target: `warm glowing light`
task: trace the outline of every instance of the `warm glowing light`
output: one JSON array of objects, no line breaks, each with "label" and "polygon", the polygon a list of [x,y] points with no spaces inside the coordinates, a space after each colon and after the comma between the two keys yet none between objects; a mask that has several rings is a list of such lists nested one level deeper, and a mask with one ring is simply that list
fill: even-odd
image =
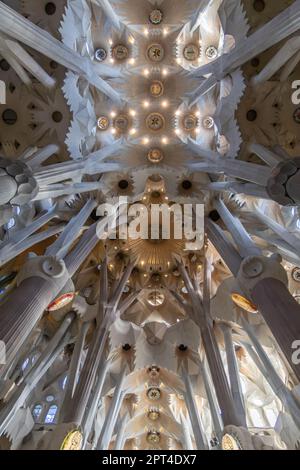
[{"label": "warm glowing light", "polygon": [[112,111],[110,114],[111,117],[114,118],[116,117],[116,112]]},{"label": "warm glowing light", "polygon": [[135,117],[136,115],[136,111],[132,109],[130,110],[129,111],[130,116]]},{"label": "warm glowing light", "polygon": [[175,116],[179,117],[177,116],[180,116],[182,114],[181,110],[178,109],[177,111],[176,109]]},{"label": "warm glowing light", "polygon": [[116,130],[115,128],[112,128],[111,132],[114,136],[115,135],[117,131]]},{"label": "warm glowing light", "polygon": [[135,63],[135,58],[131,58],[129,61],[130,66],[131,65],[134,65]]},{"label": "warm glowing light", "polygon": [[145,137],[143,140],[143,144],[145,145],[149,144],[150,140],[148,137]]},{"label": "warm glowing light", "polygon": [[239,307],[250,313],[254,313],[253,314],[258,312],[258,309],[250,300],[243,296],[237,293],[232,293],[231,296],[232,301]]},{"label": "warm glowing light", "polygon": [[136,43],[135,42],[135,39],[131,36],[129,39],[129,43],[132,44]]},{"label": "warm glowing light", "polygon": [[180,65],[182,61],[181,58],[177,58],[176,60],[177,64],[179,64]]},{"label": "warm glowing light", "polygon": [[170,103],[166,100],[162,101],[161,105],[163,108],[167,108],[169,104]]},{"label": "warm glowing light", "polygon": [[143,73],[144,75],[144,76],[148,77],[150,73],[148,69],[144,69]]},{"label": "warm glowing light", "polygon": [[163,137],[161,140],[162,144],[167,145],[168,143],[168,138],[167,137]]},{"label": "warm glowing light", "polygon": [[115,62],[113,58],[110,58],[110,63],[114,64],[113,63]]},{"label": "warm glowing light", "polygon": [[148,28],[145,28],[144,31],[145,36],[148,36],[149,35],[149,31]]},{"label": "warm glowing light", "polygon": [[163,76],[167,76],[168,74],[168,69],[166,68],[164,68],[162,72]]},{"label": "warm glowing light", "polygon": [[113,40],[112,39],[108,39],[110,40],[108,41],[111,46],[113,44]]},{"label": "warm glowing light", "polygon": [[60,450],[65,451],[76,451],[81,450],[82,447],[83,437],[80,431],[75,429],[68,433],[63,442],[61,446]]},{"label": "warm glowing light", "polygon": [[150,105],[149,101],[144,101],[143,103],[143,107],[146,108],[148,108]]},{"label": "warm glowing light", "polygon": [[129,135],[135,135],[137,131],[135,128],[131,128],[133,129],[130,129],[129,133],[131,134]]},{"label": "warm glowing light", "polygon": [[168,33],[168,28],[164,28],[163,30],[163,34],[165,37]]}]

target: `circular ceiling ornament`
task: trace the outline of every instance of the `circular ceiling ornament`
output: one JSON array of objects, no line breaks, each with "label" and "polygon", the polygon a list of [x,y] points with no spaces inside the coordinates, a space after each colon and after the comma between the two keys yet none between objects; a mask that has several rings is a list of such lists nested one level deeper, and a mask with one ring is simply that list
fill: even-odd
[{"label": "circular ceiling ornament", "polygon": [[82,446],[83,438],[82,433],[78,430],[74,430],[70,432],[69,432],[63,442],[60,450],[67,451],[77,451],[81,450]]},{"label": "circular ceiling ornament", "polygon": [[152,44],[148,47],[147,54],[147,55],[150,61],[155,62],[160,62],[164,59],[165,53],[163,46],[160,44],[158,44],[154,43],[156,44]]},{"label": "circular ceiling ornament", "polygon": [[156,307],[162,306],[165,300],[165,296],[163,293],[156,290],[154,291],[152,291],[148,296],[147,301],[151,306]]},{"label": "circular ceiling ornament", "polygon": [[190,191],[193,187],[193,183],[189,180],[183,180],[181,184],[182,189],[184,189],[186,191]]},{"label": "circular ceiling ornament", "polygon": [[186,132],[190,132],[195,130],[198,124],[198,119],[194,114],[190,113],[186,115],[185,115],[182,120],[182,124],[183,128]]},{"label": "circular ceiling ornament", "polygon": [[120,61],[125,61],[129,56],[129,52],[128,48],[125,45],[119,44],[112,48],[112,57],[116,60],[122,62]]},{"label": "circular ceiling ornament", "polygon": [[160,412],[158,410],[152,409],[148,412],[148,418],[152,421],[157,421],[160,417]]},{"label": "circular ceiling ornament", "polygon": [[147,394],[148,399],[152,401],[158,401],[161,397],[161,393],[160,389],[155,387],[152,387],[148,389]]},{"label": "circular ceiling ornament", "polygon": [[150,94],[155,98],[161,97],[163,95],[164,91],[164,86],[162,82],[158,80],[155,80],[151,83],[150,88]]},{"label": "circular ceiling ornament", "polygon": [[158,25],[162,23],[163,19],[163,12],[159,9],[156,9],[152,10],[149,16],[149,21],[154,25]]},{"label": "circular ceiling ornament", "polygon": [[211,60],[216,59],[218,56],[218,51],[216,47],[214,46],[210,46],[206,49],[205,53],[206,57]]},{"label": "circular ceiling ornament", "polygon": [[97,49],[96,48],[94,56],[96,61],[101,62],[105,61],[107,57],[107,51],[103,48],[102,47]]},{"label": "circular ceiling ornament", "polygon": [[156,431],[150,431],[147,435],[147,439],[148,443],[153,444],[158,444],[160,441],[160,434]]},{"label": "circular ceiling ornament", "polygon": [[183,55],[186,60],[191,62],[195,61],[199,58],[200,54],[200,47],[197,45],[192,43],[185,46],[183,51]]},{"label": "circular ceiling ornament", "polygon": [[165,119],[164,118],[160,113],[154,112],[155,113],[151,113],[146,119],[146,122],[147,128],[151,130],[156,132],[159,131],[164,128],[165,123]]},{"label": "circular ceiling ornament", "polygon": [[231,296],[232,301],[239,307],[248,312],[249,313],[255,314],[258,313],[258,309],[250,300],[243,296],[237,293],[232,293]]},{"label": "circular ceiling ornament", "polygon": [[122,134],[126,133],[129,127],[129,120],[128,116],[124,114],[119,114],[114,120],[113,125],[116,130],[117,131]]},{"label": "circular ceiling ornament", "polygon": [[222,450],[230,451],[234,451],[241,450],[241,447],[239,441],[233,436],[229,434],[225,434],[222,438]]},{"label": "circular ceiling ornament", "polygon": [[163,160],[164,156],[161,150],[157,148],[152,148],[154,149],[150,149],[150,150],[148,153],[148,159],[151,163],[156,164],[160,163]]},{"label": "circular ceiling ornament", "polygon": [[297,267],[293,269],[292,273],[292,277],[295,282],[300,282],[300,268],[298,267]]},{"label": "circular ceiling ornament", "polygon": [[100,131],[105,131],[109,128],[110,122],[109,118],[106,116],[100,116],[97,121],[97,126]]},{"label": "circular ceiling ornament", "polygon": [[207,129],[211,129],[213,128],[215,123],[213,117],[209,116],[207,116],[203,119],[202,123],[204,128]]}]

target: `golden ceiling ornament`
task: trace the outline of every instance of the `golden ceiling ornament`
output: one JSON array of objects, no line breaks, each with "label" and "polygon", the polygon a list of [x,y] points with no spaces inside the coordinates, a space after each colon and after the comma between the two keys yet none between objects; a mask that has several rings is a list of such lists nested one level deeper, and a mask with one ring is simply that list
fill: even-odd
[{"label": "golden ceiling ornament", "polygon": [[67,451],[77,451],[81,450],[82,447],[83,437],[82,433],[77,429],[70,431],[65,438],[61,446],[60,450]]},{"label": "golden ceiling ornament", "polygon": [[233,435],[229,434],[225,434],[222,438],[222,444],[221,442],[222,448],[222,450],[231,451],[233,451],[242,450],[239,442]]},{"label": "golden ceiling ornament", "polygon": [[149,18],[150,22],[154,25],[158,25],[162,23],[163,19],[163,13],[160,9],[156,8],[157,9],[152,10],[149,16]]},{"label": "golden ceiling ornament", "polygon": [[232,293],[231,296],[232,301],[239,307],[248,312],[249,313],[256,314],[258,311],[258,309],[250,300],[238,293]]},{"label": "golden ceiling ornament", "polygon": [[147,415],[147,417],[152,421],[157,421],[160,417],[160,413],[159,411],[155,409],[150,409]]},{"label": "golden ceiling ornament", "polygon": [[147,128],[155,132],[159,131],[163,129],[165,125],[165,120],[164,116],[160,113],[156,112],[154,112],[147,116],[146,121]]},{"label": "golden ceiling ornament", "polygon": [[114,120],[113,125],[117,132],[123,134],[127,132],[130,125],[130,121],[128,116],[125,114],[119,114]]},{"label": "golden ceiling ornament", "polygon": [[159,388],[155,387],[152,387],[148,389],[147,394],[148,399],[152,401],[158,401],[161,397],[161,392]]},{"label": "golden ceiling ornament", "polygon": [[109,128],[110,122],[109,118],[106,116],[100,116],[97,121],[97,126],[100,131],[105,131]]},{"label": "golden ceiling ornament", "polygon": [[160,163],[163,160],[164,156],[162,151],[158,148],[153,148],[149,150],[148,155],[148,159],[151,163],[156,164]]},{"label": "golden ceiling ornament", "polygon": [[299,267],[295,267],[292,272],[292,279],[296,282],[300,282],[300,269]]},{"label": "golden ceiling ornament", "polygon": [[165,301],[165,295],[157,290],[153,290],[155,291],[150,292],[147,298],[147,301],[151,306],[155,307],[159,307],[163,305]]},{"label": "golden ceiling ornament", "polygon": [[163,46],[160,44],[156,43],[150,45],[147,50],[147,55],[150,61],[155,62],[160,62],[164,59],[165,53]]},{"label": "golden ceiling ornament", "polygon": [[125,61],[129,56],[129,52],[128,47],[122,44],[118,44],[112,48],[112,57],[116,60],[122,62],[120,61]]},{"label": "golden ceiling ornament", "polygon": [[[173,255],[174,253],[180,255],[185,248],[185,240],[183,239],[178,240],[174,238],[174,223],[171,217],[171,238],[167,240],[163,239],[153,240],[151,238],[151,231],[149,228],[150,238],[145,240],[141,238],[137,239],[129,239],[126,246],[133,256],[137,257],[138,261],[138,268],[143,272],[156,273],[164,273],[168,272],[174,268],[174,262]],[[162,232],[160,228],[160,234]]]},{"label": "golden ceiling ornament", "polygon": [[190,132],[195,130],[197,128],[198,124],[198,119],[196,115],[192,113],[189,113],[182,117],[182,124],[183,128],[186,132]]},{"label": "golden ceiling ornament", "polygon": [[155,80],[151,83],[150,88],[150,93],[153,97],[157,98],[162,96],[164,92],[164,87],[163,83],[159,80]]},{"label": "golden ceiling ornament", "polygon": [[191,62],[195,61],[199,58],[200,54],[200,47],[197,45],[193,43],[190,43],[185,46],[183,51],[183,55],[186,60]]},{"label": "golden ceiling ornament", "polygon": [[161,440],[160,435],[161,434],[156,431],[150,431],[147,435],[147,439],[148,443],[153,444],[158,444],[160,441]]}]

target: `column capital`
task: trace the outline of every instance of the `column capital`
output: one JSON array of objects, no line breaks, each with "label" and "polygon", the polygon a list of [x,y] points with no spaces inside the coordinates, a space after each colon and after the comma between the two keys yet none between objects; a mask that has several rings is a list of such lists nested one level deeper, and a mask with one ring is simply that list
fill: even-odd
[{"label": "column capital", "polygon": [[272,255],[271,257],[259,256],[252,256],[246,257],[242,262],[237,277],[238,283],[245,294],[251,297],[254,289],[257,284],[264,279],[271,278],[276,279],[283,283],[286,287],[288,284],[288,278],[285,270],[281,264],[281,259],[280,255]]},{"label": "column capital", "polygon": [[288,160],[287,160],[278,164],[273,171],[271,177],[268,181],[267,188],[266,188],[270,198],[284,206],[294,206],[300,204],[300,191],[299,187],[300,181],[300,157]]},{"label": "column capital", "polygon": [[38,184],[30,168],[23,162],[18,160],[14,161],[0,156],[0,205],[10,204],[11,205],[19,205],[21,206],[30,202],[38,194]]},{"label": "column capital", "polygon": [[35,256],[28,259],[21,269],[16,279],[17,285],[18,286],[26,279],[34,277],[38,277],[47,281],[54,285],[58,284],[60,287],[66,284],[70,278],[64,260],[58,259],[52,256]]}]

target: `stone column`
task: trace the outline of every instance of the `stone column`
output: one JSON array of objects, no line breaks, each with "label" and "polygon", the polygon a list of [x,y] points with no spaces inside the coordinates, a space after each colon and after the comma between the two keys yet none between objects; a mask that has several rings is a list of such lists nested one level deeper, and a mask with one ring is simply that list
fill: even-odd
[{"label": "stone column", "polygon": [[101,398],[102,391],[110,364],[110,363],[103,355],[103,360],[100,361],[102,365],[99,373],[96,379],[94,388],[88,401],[87,405],[81,424],[84,434],[85,444],[88,440],[89,436],[92,429],[94,420],[96,415],[98,405]]},{"label": "stone column", "polygon": [[122,450],[124,446],[125,440],[126,426],[128,422],[129,418],[129,413],[127,410],[123,416],[120,422],[115,443],[114,450]]},{"label": "stone column", "polygon": [[34,388],[54,362],[70,339],[71,335],[68,331],[75,317],[75,313],[71,313],[66,316],[58,330],[54,336],[49,342],[46,348],[36,362],[23,381],[14,391],[8,403],[1,413],[0,416],[0,435],[4,432],[7,426],[14,416],[17,410],[24,405],[24,403]]},{"label": "stone column", "polygon": [[189,374],[185,366],[182,371],[182,379],[185,386],[185,398],[191,422],[195,440],[197,448],[197,450],[207,450],[208,448],[207,441],[206,437],[204,433],[202,421],[195,401],[193,388]]},{"label": "stone column", "polygon": [[190,296],[193,310],[193,319],[200,328],[202,341],[210,371],[216,394],[221,411],[222,418],[224,426],[233,425],[238,427],[242,426],[241,420],[239,419],[228,382],[221,356],[213,329],[212,321],[209,317],[209,288],[205,287],[205,306],[196,290],[195,292],[193,284],[182,262],[177,262],[178,268],[185,283]]},{"label": "stone column", "polygon": [[193,105],[197,100],[215,86],[225,76],[268,49],[299,30],[300,8],[300,0],[296,0],[292,5],[287,8],[273,19],[253,33],[253,34],[244,38],[227,54],[221,55],[218,59],[213,62],[203,66],[194,71],[192,75],[199,77],[204,77],[208,75],[207,79],[202,81],[201,85],[189,94],[189,106]]},{"label": "stone column", "polygon": [[115,388],[113,397],[100,434],[96,448],[99,450],[107,450],[109,446],[111,440],[115,425],[117,419],[124,395],[123,387],[127,369],[124,364],[122,372],[120,374]]},{"label": "stone column", "polygon": [[245,259],[242,264],[237,278],[240,285],[244,291],[257,307],[266,322],[297,378],[300,382],[300,365],[293,363],[293,345],[295,341],[299,341],[300,335],[300,306],[289,292],[287,285],[287,276],[285,271],[279,262],[279,258],[275,255],[270,258],[258,257],[250,257]]},{"label": "stone column", "polygon": [[5,343],[6,347],[7,363],[9,364],[14,358],[28,337],[46,309],[64,287],[69,279],[69,275],[63,262],[50,257],[36,257],[27,262],[17,277],[18,286],[0,307],[0,339]]},{"label": "stone column", "polygon": [[184,415],[182,411],[180,414],[180,418],[182,429],[182,445],[184,450],[194,450],[194,446],[193,445],[189,428],[187,419]]},{"label": "stone column", "polygon": [[[278,375],[276,371],[270,361],[263,349],[258,343],[256,339],[250,334],[252,339],[256,346],[255,345],[256,353],[251,345],[243,342],[242,344],[246,349],[249,355],[259,370],[267,380],[274,393],[281,401],[283,405],[290,413],[298,429],[300,429],[300,411],[299,404],[294,397],[291,392],[286,386]],[[249,332],[249,327],[245,326]]]},{"label": "stone column", "polygon": [[228,369],[230,382],[232,395],[236,406],[237,412],[243,424],[243,428],[247,428],[246,416],[245,411],[244,401],[241,384],[238,365],[233,342],[232,335],[232,329],[230,325],[225,323],[220,324],[223,333],[225,344],[225,348],[226,352]]},{"label": "stone column", "polygon": [[200,371],[203,377],[206,393],[210,409],[213,424],[215,433],[220,443],[222,438],[223,432],[223,425],[214,389],[213,385],[209,376],[209,371],[207,370],[207,366],[205,362],[200,364]]},{"label": "stone column", "polygon": [[221,410],[221,414],[224,426],[234,425],[240,428],[243,424],[237,412],[236,405],[233,399],[224,368],[218,345],[211,326],[207,324],[206,326],[201,328],[201,332],[202,340],[206,356],[219,405]]},{"label": "stone column", "polygon": [[69,368],[66,389],[64,399],[61,408],[60,417],[59,421],[62,422],[64,421],[64,413],[69,404],[72,400],[78,379],[79,375],[79,371],[82,359],[83,352],[87,333],[91,323],[86,323],[82,325],[80,333],[78,338],[75,344],[74,350],[72,356],[71,363]]},{"label": "stone column", "polygon": [[52,36],[46,31],[40,28],[0,1],[0,31],[34,49],[78,74],[83,76],[92,84],[113,100],[120,102],[120,96],[110,85],[99,76],[97,71],[101,68],[99,63],[96,69],[89,58],[82,56]]}]

